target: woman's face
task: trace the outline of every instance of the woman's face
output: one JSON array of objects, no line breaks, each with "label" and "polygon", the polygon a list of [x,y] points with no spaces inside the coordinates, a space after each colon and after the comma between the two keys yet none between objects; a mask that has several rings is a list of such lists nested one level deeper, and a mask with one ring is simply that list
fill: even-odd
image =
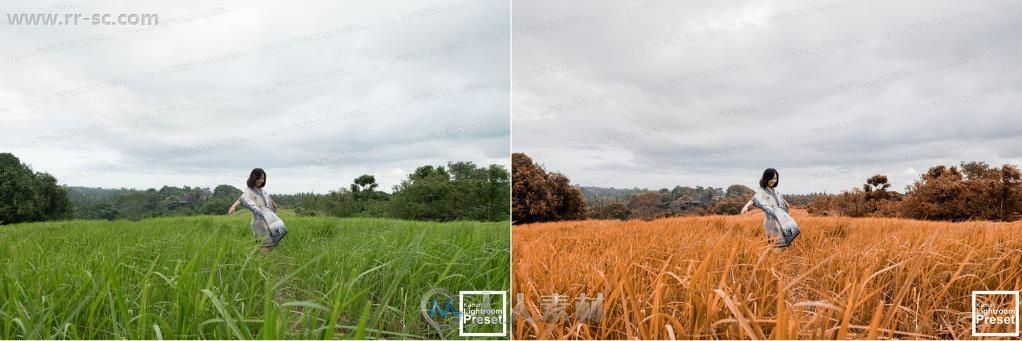
[{"label": "woman's face", "polygon": [[772,179],[768,181],[768,186],[771,188],[775,187],[777,183],[778,179],[778,175],[779,174],[775,173]]},{"label": "woman's face", "polygon": [[263,187],[265,180],[265,175],[260,175],[260,178],[256,180],[256,187]]}]

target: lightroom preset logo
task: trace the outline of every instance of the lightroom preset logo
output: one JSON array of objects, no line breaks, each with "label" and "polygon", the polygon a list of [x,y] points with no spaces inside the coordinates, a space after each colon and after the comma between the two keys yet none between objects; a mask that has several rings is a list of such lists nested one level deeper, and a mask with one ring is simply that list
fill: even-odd
[{"label": "lightroom preset logo", "polygon": [[[461,308],[461,314],[459,320],[459,336],[507,336],[507,291],[459,291],[459,305]],[[481,327],[492,327],[499,324],[501,332],[465,332],[466,323],[472,330]],[[494,307],[492,299],[493,296],[500,296],[500,307]],[[481,300],[471,300],[466,304],[466,297],[471,298],[477,297]]]},{"label": "lightroom preset logo", "polygon": [[[972,336],[1005,336],[1018,337],[1020,334],[1019,323],[1020,301],[1019,291],[972,291]],[[989,326],[998,330],[1006,330],[997,332],[978,332],[978,326]],[[995,298],[1001,296],[1001,300],[994,300],[995,305],[991,305],[990,298]],[[1014,332],[1007,331],[1013,328]]]}]

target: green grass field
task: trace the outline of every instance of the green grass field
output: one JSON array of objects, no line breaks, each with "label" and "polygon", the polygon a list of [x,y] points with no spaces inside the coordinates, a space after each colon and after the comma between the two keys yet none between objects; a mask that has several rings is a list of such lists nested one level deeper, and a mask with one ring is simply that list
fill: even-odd
[{"label": "green grass field", "polygon": [[436,223],[380,219],[303,217],[282,213],[290,232],[273,253],[260,255],[251,234],[248,211],[235,215],[156,218],[139,221],[70,221],[0,226],[0,259],[4,260],[0,277],[0,339],[215,339],[458,338],[457,326],[439,333],[426,323],[419,307],[423,294],[436,286],[456,293],[460,290],[509,290],[509,223],[454,222]]}]

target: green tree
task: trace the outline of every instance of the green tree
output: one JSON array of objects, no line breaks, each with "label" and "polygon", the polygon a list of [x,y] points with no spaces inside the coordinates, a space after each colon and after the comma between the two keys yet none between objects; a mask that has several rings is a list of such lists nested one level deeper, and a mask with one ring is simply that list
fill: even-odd
[{"label": "green tree", "polygon": [[201,214],[217,215],[226,213],[229,207],[241,196],[242,192],[241,190],[231,185],[221,184],[214,188],[211,197],[204,202],[199,210]]},{"label": "green tree", "polygon": [[395,217],[405,219],[428,220],[453,220],[457,218],[451,210],[450,198],[453,187],[450,174],[443,166],[436,166],[428,165],[419,167],[398,185],[394,189],[394,195],[391,201],[391,209]]},{"label": "green tree", "polygon": [[356,178],[351,186],[351,192],[356,194],[362,192],[370,192],[374,191],[377,186],[376,180],[374,176],[368,174],[364,174]]},{"label": "green tree", "polygon": [[36,173],[37,188],[39,188],[41,204],[41,220],[52,220],[67,219],[71,218],[72,212],[72,206],[68,198],[66,189],[58,185],[56,179],[48,173]]},{"label": "green tree", "polygon": [[344,187],[337,190],[329,192],[320,202],[319,208],[328,215],[340,217],[347,217],[354,216],[358,211],[353,193]]},{"label": "green tree", "polygon": [[350,194],[352,197],[352,206],[353,214],[361,216],[383,217],[388,216],[385,202],[388,199],[386,193],[374,190],[378,187],[374,175],[364,174],[354,179],[350,187]]},{"label": "green tree", "polygon": [[13,223],[63,219],[70,218],[73,210],[65,189],[57,184],[56,179],[47,173],[41,173],[33,172],[30,167],[22,163],[17,157],[10,153],[0,153],[0,223]]},{"label": "green tree", "polygon": [[493,221],[503,221],[507,220],[509,216],[510,198],[510,174],[505,166],[493,164],[486,169],[487,180],[482,197],[485,202],[484,220]]}]

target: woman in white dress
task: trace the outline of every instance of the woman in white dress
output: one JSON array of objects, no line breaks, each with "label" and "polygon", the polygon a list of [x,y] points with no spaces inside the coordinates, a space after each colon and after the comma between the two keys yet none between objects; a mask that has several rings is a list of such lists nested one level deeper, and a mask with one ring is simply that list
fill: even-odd
[{"label": "woman in white dress", "polygon": [[228,214],[233,214],[239,204],[253,212],[251,223],[253,234],[258,242],[264,243],[261,251],[265,253],[271,251],[284,237],[288,233],[284,223],[277,215],[278,208],[270,195],[263,190],[266,183],[266,175],[264,170],[260,168],[255,168],[251,172],[242,194],[228,210]]},{"label": "woman in white dress", "polygon": [[790,245],[793,240],[801,233],[797,224],[789,214],[789,205],[776,188],[779,183],[779,174],[775,169],[769,168],[764,171],[758,188],[752,198],[741,210],[741,214],[745,214],[749,209],[750,205],[754,205],[765,212],[764,226],[768,240],[775,242],[778,248],[783,249]]}]

